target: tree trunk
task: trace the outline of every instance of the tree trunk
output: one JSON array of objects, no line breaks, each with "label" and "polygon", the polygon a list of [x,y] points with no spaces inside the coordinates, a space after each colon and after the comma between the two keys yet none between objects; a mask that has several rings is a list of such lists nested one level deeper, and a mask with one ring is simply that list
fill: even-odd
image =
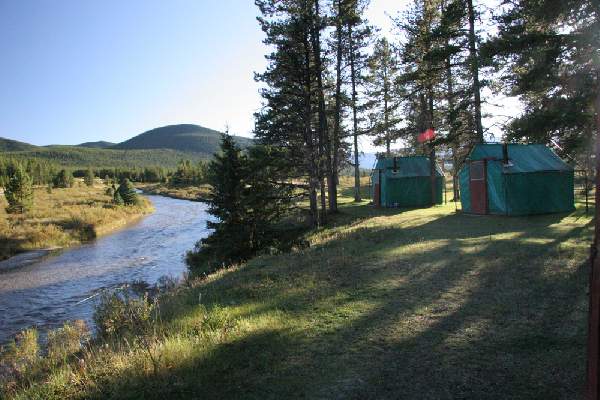
[{"label": "tree trunk", "polygon": [[389,87],[387,65],[388,64],[384,63],[383,68],[383,85],[384,107],[384,121],[385,133],[386,151],[386,155],[389,157],[391,154],[391,141],[389,131],[389,110],[388,105]]},{"label": "tree trunk", "polygon": [[311,225],[316,227],[319,223],[317,196],[318,179],[317,160],[317,156],[315,150],[312,126],[312,101],[311,96],[312,90],[310,66],[310,48],[308,34],[304,39],[304,56],[305,68],[304,75],[305,80],[304,106],[304,140],[306,144],[306,159],[309,178],[309,197]]},{"label": "tree trunk", "polygon": [[358,148],[358,130],[357,107],[356,76],[355,56],[352,32],[352,25],[350,24],[348,28],[350,59],[351,80],[352,92],[351,96],[353,119],[353,135],[354,157],[354,173],[355,177],[354,188],[354,202],[361,202],[360,185],[360,172]]},{"label": "tree trunk", "polygon": [[[329,195],[329,203],[331,212],[337,210],[337,195],[335,186],[335,180],[332,168],[331,146],[325,107],[324,92],[322,78],[322,68],[320,38],[320,21],[319,0],[314,0],[315,12],[312,28],[313,53],[316,72],[317,84],[319,132],[318,135],[321,152],[320,162],[321,174],[326,176]],[[322,223],[326,218],[326,208],[322,212]],[[325,188],[322,188],[323,193]]]},{"label": "tree trunk", "polygon": [[[455,128],[455,116],[454,114],[455,110],[453,86],[453,80],[451,62],[451,57],[449,54],[445,60],[446,75],[447,81],[447,97],[446,95],[448,106],[448,125],[449,136],[451,140],[452,165],[453,199],[456,202],[459,198],[459,192],[457,183],[458,171],[458,138],[454,128]],[[449,42],[446,38],[445,43],[446,49],[449,46]],[[444,12],[443,8],[441,12]]]},{"label": "tree trunk", "polygon": [[[340,145],[341,117],[341,97],[342,75],[343,42],[342,38],[343,32],[342,17],[343,19],[343,9],[341,0],[337,0],[338,13],[336,23],[337,42],[336,61],[336,78],[335,101],[334,129],[333,138],[332,170],[334,177],[333,188],[331,189],[337,191],[338,173],[338,161]],[[332,197],[330,192],[330,208],[333,212],[337,211],[337,196]]]},{"label": "tree trunk", "polygon": [[467,0],[469,27],[469,42],[470,64],[473,82],[472,88],[474,99],[475,124],[476,132],[475,143],[482,143],[484,142],[482,122],[480,90],[479,71],[479,56],[477,52],[476,43],[475,20],[475,13],[473,4],[473,0]]},{"label": "tree trunk", "polygon": [[599,255],[600,245],[600,137],[600,72],[597,72],[596,77],[595,119],[596,125],[596,146],[595,187],[596,191],[595,196],[595,222],[594,239],[591,251],[590,263],[589,294],[588,335],[588,349],[586,398],[596,400],[600,398],[599,378],[600,370],[600,259]]}]

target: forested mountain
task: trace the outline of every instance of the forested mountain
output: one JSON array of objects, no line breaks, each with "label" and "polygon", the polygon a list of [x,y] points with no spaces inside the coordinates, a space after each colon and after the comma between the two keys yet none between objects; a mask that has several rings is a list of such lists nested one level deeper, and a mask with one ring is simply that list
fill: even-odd
[{"label": "forested mountain", "polygon": [[[37,159],[49,161],[68,167],[125,168],[154,166],[158,165],[168,168],[176,168],[180,160],[188,160],[194,163],[211,158],[218,149],[222,134],[218,131],[191,124],[181,124],[162,127],[151,130],[118,144],[104,141],[86,142],[75,146],[63,145],[37,146],[9,139],[0,138],[0,150],[4,156],[17,159]],[[245,147],[251,143],[252,139],[236,136],[235,140],[238,145]]]},{"label": "forested mountain", "polygon": [[202,153],[189,153],[167,149],[157,149],[121,150],[72,146],[49,146],[47,147],[39,147],[25,151],[10,151],[1,153],[8,158],[47,160],[66,167],[81,168],[85,167],[104,168],[124,168],[158,166],[174,169],[181,160],[189,160],[195,162],[208,159],[209,155]]},{"label": "forested mountain", "polygon": [[[115,149],[171,149],[180,151],[200,153],[210,156],[217,150],[220,143],[222,133],[218,131],[192,124],[179,124],[166,126],[150,130],[112,147]],[[244,147],[251,143],[251,139],[237,136],[234,138],[237,144]]]},{"label": "forested mountain", "polygon": [[96,141],[94,142],[85,142],[78,145],[77,144],[78,147],[97,148],[108,148],[116,145],[115,144],[115,143],[104,141]]},{"label": "forested mountain", "polygon": [[37,148],[37,146],[22,142],[5,138],[0,137],[0,151],[17,151],[32,150]]}]

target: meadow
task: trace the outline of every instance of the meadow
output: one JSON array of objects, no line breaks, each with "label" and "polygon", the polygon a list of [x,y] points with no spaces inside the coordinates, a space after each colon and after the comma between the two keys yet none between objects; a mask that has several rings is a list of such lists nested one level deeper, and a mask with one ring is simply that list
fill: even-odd
[{"label": "meadow", "polygon": [[92,187],[85,186],[81,181],[77,181],[74,188],[54,188],[49,194],[46,188],[35,188],[33,209],[24,214],[7,214],[5,210],[7,204],[4,195],[0,196],[0,261],[13,255],[29,250],[59,247],[64,247],[88,241],[122,226],[153,210],[149,200],[141,198],[140,205],[128,207],[122,206],[116,206],[112,204],[112,197],[105,194],[106,186],[98,182]]},{"label": "meadow", "polygon": [[146,345],[97,341],[26,381],[5,386],[4,396],[17,399],[88,398],[229,398],[262,399],[298,398],[357,399],[509,399],[581,399],[584,381],[587,310],[587,260],[593,224],[580,205],[574,213],[525,217],[471,216],[455,212],[454,203],[423,209],[378,209],[343,196],[339,214],[332,218],[329,226],[305,234],[309,246],[284,254],[262,255],[249,262],[185,284],[160,300],[160,316]]}]

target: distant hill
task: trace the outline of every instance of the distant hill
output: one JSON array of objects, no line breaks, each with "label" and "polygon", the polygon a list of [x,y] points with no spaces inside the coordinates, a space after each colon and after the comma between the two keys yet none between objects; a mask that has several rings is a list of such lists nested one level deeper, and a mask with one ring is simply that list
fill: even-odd
[{"label": "distant hill", "polygon": [[[111,147],[113,149],[170,149],[190,153],[198,153],[210,156],[218,150],[220,143],[222,133],[218,131],[192,124],[181,124],[179,125],[170,125],[150,130],[121,143]],[[252,143],[252,139],[236,136],[233,137],[240,146],[245,147]]]},{"label": "distant hill", "polygon": [[37,146],[22,142],[10,139],[0,137],[0,151],[6,152],[15,151],[19,151],[34,150],[38,148]]},{"label": "distant hill", "polygon": [[[167,126],[150,130],[123,142],[116,144],[105,141],[87,142],[76,145],[61,145],[37,146],[9,139],[0,138],[0,150],[4,156],[18,158],[35,158],[48,160],[67,167],[82,168],[88,167],[105,168],[124,168],[154,166],[162,166],[168,168],[175,168],[180,160],[186,159],[195,162],[209,159],[219,148],[222,132],[190,124]],[[252,139],[234,136],[239,146],[246,147],[252,143]]]},{"label": "distant hill", "polygon": [[199,153],[186,153],[169,149],[122,150],[117,150],[105,148],[93,148],[74,146],[54,146],[36,147],[32,150],[3,152],[3,156],[21,159],[33,158],[51,161],[65,167],[80,168],[92,167],[97,168],[123,168],[161,166],[167,168],[176,168],[180,160],[189,160],[195,163],[201,160],[207,160],[209,156]]},{"label": "distant hill", "polygon": [[115,143],[104,141],[96,141],[94,142],[87,142],[77,145],[78,147],[95,148],[108,148],[116,145]]}]

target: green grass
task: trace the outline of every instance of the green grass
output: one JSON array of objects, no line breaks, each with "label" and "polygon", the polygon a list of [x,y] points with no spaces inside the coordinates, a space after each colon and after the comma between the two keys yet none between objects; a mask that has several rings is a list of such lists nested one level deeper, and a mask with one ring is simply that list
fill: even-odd
[{"label": "green grass", "polygon": [[377,210],[363,203],[355,204],[346,198],[330,226],[309,234],[310,248],[282,255],[266,255],[193,284],[162,301],[165,334],[153,350],[162,356],[157,376],[147,356],[140,350],[95,347],[80,356],[86,359],[85,369],[66,364],[33,385],[18,389],[14,398],[193,398],[280,399],[284,398],[367,399],[580,399],[584,381],[587,307],[587,259],[593,224],[581,209],[569,215],[549,215],[519,218],[455,214],[453,204],[417,210]]}]

